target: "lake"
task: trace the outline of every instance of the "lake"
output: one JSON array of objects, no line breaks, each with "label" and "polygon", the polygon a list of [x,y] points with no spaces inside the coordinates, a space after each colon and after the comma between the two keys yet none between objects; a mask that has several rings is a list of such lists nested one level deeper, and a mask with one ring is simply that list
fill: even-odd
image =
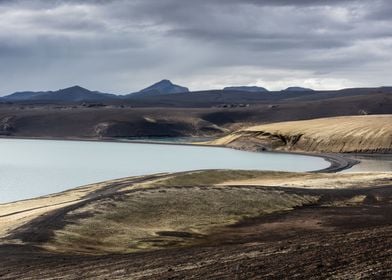
[{"label": "lake", "polygon": [[30,198],[54,193],[82,185],[123,177],[164,172],[173,172],[203,169],[234,169],[292,171],[310,171],[322,169],[327,167],[331,164],[319,157],[279,153],[260,153],[240,151],[227,148],[178,145],[81,141],[28,140],[14,139],[0,139],[0,203]]},{"label": "lake", "polygon": [[360,161],[360,163],[348,169],[341,171],[342,173],[353,172],[391,172],[392,170],[392,155],[388,154],[379,155],[350,155],[349,157],[352,159]]}]

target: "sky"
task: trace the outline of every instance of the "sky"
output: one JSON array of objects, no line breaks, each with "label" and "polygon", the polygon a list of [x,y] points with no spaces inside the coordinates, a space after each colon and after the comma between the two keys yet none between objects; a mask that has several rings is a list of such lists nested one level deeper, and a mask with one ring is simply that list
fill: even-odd
[{"label": "sky", "polygon": [[169,79],[192,90],[217,89],[227,86],[248,85],[263,86],[270,90],[278,90],[291,86],[300,86],[318,89],[336,89],[350,87],[392,86],[392,1],[388,0],[223,0],[25,0],[0,0],[0,95],[27,90],[55,90],[74,85],[78,85],[94,90],[122,94],[134,92],[162,79]]}]

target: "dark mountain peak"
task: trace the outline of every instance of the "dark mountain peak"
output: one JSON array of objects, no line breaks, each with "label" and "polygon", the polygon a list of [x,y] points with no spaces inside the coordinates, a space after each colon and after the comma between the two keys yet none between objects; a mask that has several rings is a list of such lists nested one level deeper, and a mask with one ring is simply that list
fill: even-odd
[{"label": "dark mountain peak", "polygon": [[226,87],[222,89],[225,91],[236,91],[253,92],[268,92],[268,90],[267,89],[263,87],[253,86],[229,86],[231,87]]},{"label": "dark mountain peak", "polygon": [[289,87],[282,91],[300,92],[308,91],[315,91],[313,90],[314,89],[301,87],[295,86],[291,87]]},{"label": "dark mountain peak", "polygon": [[89,91],[87,89],[82,87],[78,85],[75,85],[70,87],[63,89],[65,90],[69,90],[67,89],[72,90],[84,90]]},{"label": "dark mountain peak", "polygon": [[173,85],[173,84],[170,80],[166,79],[162,79],[162,80],[154,84],[157,84],[155,85],[160,84]]},{"label": "dark mountain peak", "polygon": [[146,94],[153,95],[162,95],[167,94],[182,93],[189,92],[189,89],[185,87],[174,84],[169,80],[168,79],[164,79],[134,94],[138,95],[142,95]]},{"label": "dark mountain peak", "polygon": [[93,92],[89,90],[78,85],[74,85],[76,86],[73,86],[66,88],[58,90],[57,92],[62,93],[76,93],[74,92],[83,93],[89,93]]}]

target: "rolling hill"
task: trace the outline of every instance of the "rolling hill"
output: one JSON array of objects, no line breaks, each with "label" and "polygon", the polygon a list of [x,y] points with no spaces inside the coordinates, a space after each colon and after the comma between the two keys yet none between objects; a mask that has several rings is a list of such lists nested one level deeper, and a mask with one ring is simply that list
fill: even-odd
[{"label": "rolling hill", "polygon": [[392,115],[374,115],[372,116],[350,116],[326,118],[308,120],[273,123],[245,128],[232,133],[210,143],[216,145],[223,145],[242,149],[265,150],[283,150],[313,152],[337,152],[341,153],[356,152],[392,152]]}]

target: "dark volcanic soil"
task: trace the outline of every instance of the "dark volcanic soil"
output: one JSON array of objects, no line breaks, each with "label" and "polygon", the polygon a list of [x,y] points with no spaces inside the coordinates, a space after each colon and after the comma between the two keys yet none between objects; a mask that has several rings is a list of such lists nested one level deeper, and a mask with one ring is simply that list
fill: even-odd
[{"label": "dark volcanic soil", "polygon": [[[0,247],[0,279],[327,279],[392,279],[392,185],[386,187],[349,190],[338,190],[320,191],[323,197],[317,205],[302,207],[289,212],[268,215],[258,218],[246,220],[236,225],[224,228],[220,233],[210,236],[197,246],[122,255],[90,256],[81,255],[74,256],[49,253],[29,246],[17,245]],[[362,194],[367,197],[359,204],[342,203],[342,199]],[[308,190],[313,193],[320,190]]]},{"label": "dark volcanic soil", "polygon": [[[141,107],[134,103],[114,104],[102,104],[102,106],[89,106],[78,104],[0,104],[0,136],[27,137],[37,137],[48,138],[52,137],[65,138],[70,137],[79,138],[122,137],[181,136],[218,136],[241,127],[256,124],[337,116],[372,114],[388,114],[392,112],[392,94],[375,92],[367,94],[359,91],[351,94],[347,93],[320,93],[308,95],[306,99],[285,94],[286,98],[280,99],[281,93],[274,93],[272,99],[259,97],[255,99],[250,98],[246,93],[236,93],[235,98],[229,96],[223,97],[219,94],[209,93],[163,97],[150,103],[143,99],[146,103]],[[165,103],[165,98],[170,98],[171,102]],[[184,102],[189,99],[190,103]]]}]

